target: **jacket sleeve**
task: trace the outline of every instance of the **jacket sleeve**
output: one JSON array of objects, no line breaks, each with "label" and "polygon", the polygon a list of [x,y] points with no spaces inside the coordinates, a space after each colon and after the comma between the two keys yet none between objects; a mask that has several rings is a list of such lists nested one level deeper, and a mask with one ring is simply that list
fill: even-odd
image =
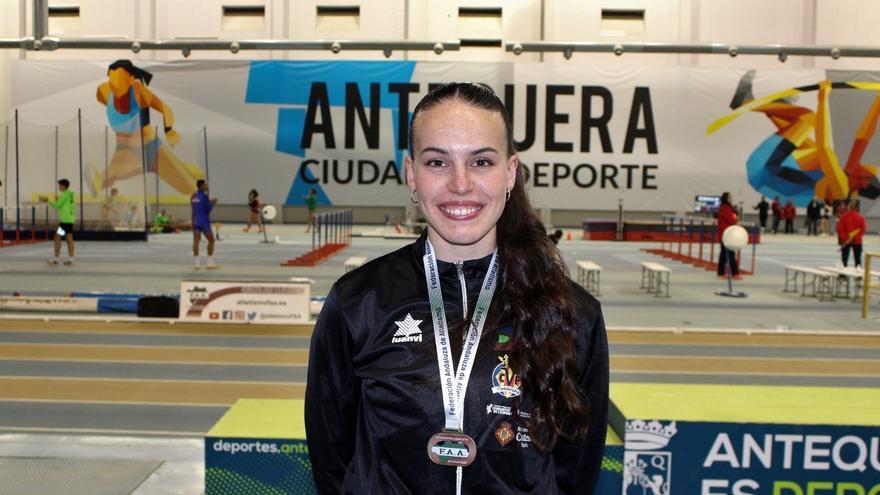
[{"label": "jacket sleeve", "polygon": [[581,440],[574,443],[560,440],[553,452],[556,468],[557,483],[561,493],[585,495],[591,495],[596,485],[601,468],[605,443],[608,417],[608,400],[609,372],[607,335],[601,311],[589,332],[589,340],[584,371],[580,383],[582,393],[589,399],[589,428],[585,437]]},{"label": "jacket sleeve", "polygon": [[859,215],[857,227],[860,231],[858,235],[859,240],[861,241],[862,237],[867,231],[867,225],[866,220],[863,216]]},{"label": "jacket sleeve", "polygon": [[335,288],[328,295],[314,329],[310,347],[307,386],[305,396],[305,423],[309,453],[318,494],[338,494],[348,465],[354,453],[358,407],[360,399],[360,381],[354,376],[353,357],[354,344],[348,325],[339,307]]},{"label": "jacket sleeve", "polygon": [[846,214],[841,215],[837,222],[836,229],[838,237],[838,243],[842,245],[846,240],[847,236],[846,229]]},{"label": "jacket sleeve", "polygon": [[51,199],[46,202],[53,208],[59,210],[68,202],[68,196],[65,194],[60,194],[57,199],[53,200]]}]

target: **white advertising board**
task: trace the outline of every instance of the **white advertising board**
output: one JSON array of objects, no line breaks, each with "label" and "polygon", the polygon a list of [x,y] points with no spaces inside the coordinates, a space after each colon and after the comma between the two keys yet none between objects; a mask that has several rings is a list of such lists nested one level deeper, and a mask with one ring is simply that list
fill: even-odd
[{"label": "white advertising board", "polygon": [[180,320],[232,323],[280,324],[308,323],[310,316],[310,285],[307,281],[274,282],[215,280],[208,281],[194,280],[182,280],[181,285],[180,311],[179,316]]},{"label": "white advertising board", "polygon": [[0,311],[43,311],[82,312],[97,313],[98,298],[90,298],[54,297],[36,297],[14,296],[12,297],[0,297]]}]

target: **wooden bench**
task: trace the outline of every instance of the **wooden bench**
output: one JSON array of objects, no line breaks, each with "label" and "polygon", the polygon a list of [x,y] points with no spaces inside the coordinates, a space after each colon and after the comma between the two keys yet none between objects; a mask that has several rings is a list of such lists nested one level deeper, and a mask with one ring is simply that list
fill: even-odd
[{"label": "wooden bench", "polygon": [[578,284],[584,287],[587,291],[596,296],[600,295],[600,278],[602,267],[599,265],[591,261],[577,261],[577,280]]},{"label": "wooden bench", "polygon": [[366,262],[367,258],[359,256],[352,256],[345,260],[344,265],[345,272],[347,273],[361,266]]},{"label": "wooden bench", "polygon": [[653,294],[657,297],[664,295],[664,297],[669,297],[671,269],[665,266],[655,262],[641,262],[642,269],[641,288]]},{"label": "wooden bench", "polygon": [[[785,292],[797,292],[798,285],[797,280],[799,275],[801,279],[801,287],[800,292],[802,297],[818,297],[820,301],[833,301],[834,297],[833,281],[837,276],[837,274],[814,268],[798,265],[785,266]],[[793,285],[793,290],[788,289],[790,285]],[[806,291],[810,288],[810,294]]]}]

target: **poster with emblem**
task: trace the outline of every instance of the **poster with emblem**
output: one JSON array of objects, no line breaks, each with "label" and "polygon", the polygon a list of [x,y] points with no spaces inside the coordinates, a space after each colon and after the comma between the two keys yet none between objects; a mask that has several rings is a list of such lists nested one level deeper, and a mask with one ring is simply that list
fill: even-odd
[{"label": "poster with emblem", "polygon": [[682,494],[717,495],[875,495],[880,493],[880,429],[875,426],[847,426],[664,421],[635,419],[626,421],[622,495],[659,495]]}]

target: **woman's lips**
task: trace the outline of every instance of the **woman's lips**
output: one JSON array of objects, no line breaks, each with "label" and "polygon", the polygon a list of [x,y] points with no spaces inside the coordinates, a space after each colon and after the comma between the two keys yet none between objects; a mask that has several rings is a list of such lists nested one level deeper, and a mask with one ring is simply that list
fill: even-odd
[{"label": "woman's lips", "polygon": [[438,208],[446,217],[457,220],[467,220],[476,217],[479,213],[483,206],[479,204],[469,204],[465,205],[457,204],[441,204]]}]

